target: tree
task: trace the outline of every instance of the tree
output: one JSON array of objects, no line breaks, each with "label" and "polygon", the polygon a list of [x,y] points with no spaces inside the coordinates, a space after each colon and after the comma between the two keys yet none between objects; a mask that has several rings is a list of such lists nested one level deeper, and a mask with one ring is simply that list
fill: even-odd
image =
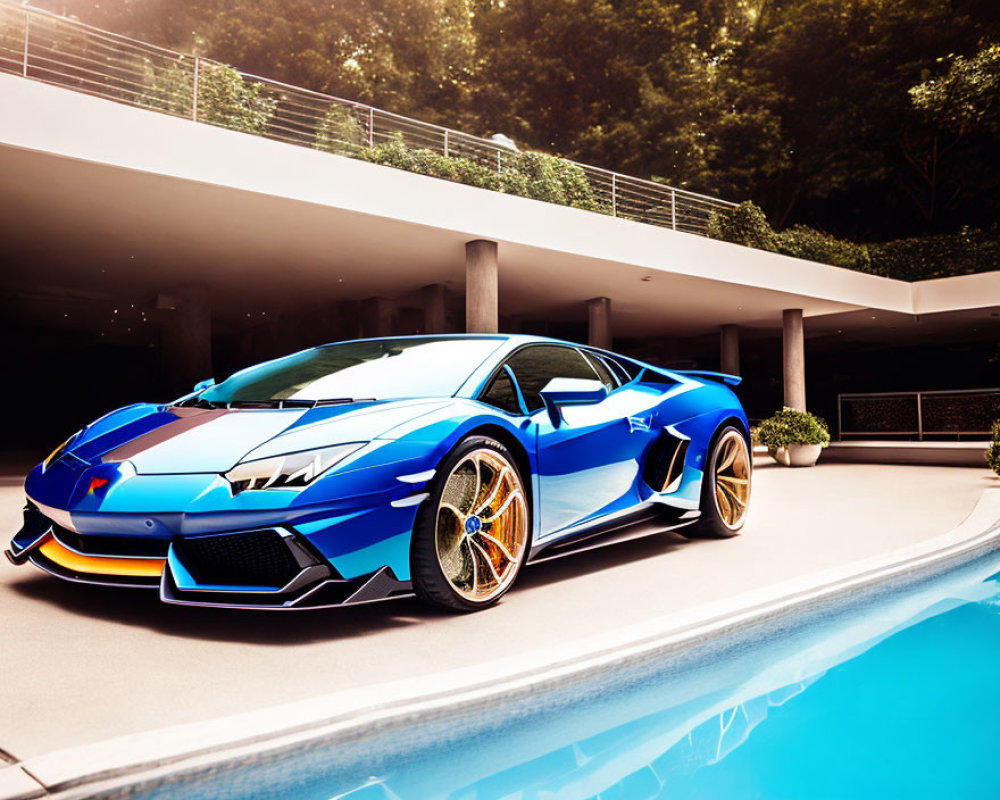
[{"label": "tree", "polygon": [[200,29],[206,40],[205,54],[255,73],[293,84],[436,121],[456,123],[462,119],[474,57],[470,12],[466,0],[353,0],[341,3],[316,0],[271,0],[228,2],[213,0],[202,5],[206,9]]},{"label": "tree", "polygon": [[[993,169],[997,130],[997,49],[981,43],[1000,41],[1000,19],[991,0],[100,0],[34,0],[92,23],[238,66],[242,70],[481,134],[504,132],[528,147],[735,200],[754,199],[778,230],[804,223],[844,236],[871,240],[957,230],[967,224],[985,227],[1000,215],[1000,184]],[[329,119],[317,131],[317,146],[332,147],[357,133],[345,119]],[[321,102],[310,113],[327,111]]]},{"label": "tree", "polygon": [[909,93],[915,107],[928,113],[938,122],[959,134],[978,129],[994,134],[1000,133],[1000,44],[993,44],[981,50],[971,58],[955,55],[943,60],[950,64],[948,72],[942,76],[929,79],[911,88]]}]

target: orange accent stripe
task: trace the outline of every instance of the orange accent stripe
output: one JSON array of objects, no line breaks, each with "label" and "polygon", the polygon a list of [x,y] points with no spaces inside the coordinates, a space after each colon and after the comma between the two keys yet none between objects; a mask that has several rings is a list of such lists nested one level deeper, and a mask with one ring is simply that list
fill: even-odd
[{"label": "orange accent stripe", "polygon": [[50,536],[38,549],[46,557],[53,562],[71,571],[92,574],[143,577],[160,577],[165,563],[165,559],[149,558],[150,559],[107,556],[94,556],[81,554],[69,549]]}]

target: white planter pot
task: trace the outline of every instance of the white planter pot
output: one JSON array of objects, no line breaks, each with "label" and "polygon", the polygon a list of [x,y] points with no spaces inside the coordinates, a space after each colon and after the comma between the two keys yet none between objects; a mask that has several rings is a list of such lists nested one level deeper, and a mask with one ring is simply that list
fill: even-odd
[{"label": "white planter pot", "polygon": [[791,445],[769,452],[776,462],[785,466],[796,467],[811,467],[817,462],[822,450],[822,445]]}]

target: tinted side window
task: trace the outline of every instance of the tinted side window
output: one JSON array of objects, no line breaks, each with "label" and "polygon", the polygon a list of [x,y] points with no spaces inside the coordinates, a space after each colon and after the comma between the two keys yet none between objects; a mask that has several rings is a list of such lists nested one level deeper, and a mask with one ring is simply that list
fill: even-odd
[{"label": "tinted side window", "polygon": [[630,382],[638,372],[638,367],[630,362],[625,362],[604,355],[604,360],[621,382],[623,384]]},{"label": "tinted side window", "polygon": [[522,414],[515,388],[506,370],[501,370],[493,379],[490,384],[480,397],[481,401],[504,411],[517,414]]},{"label": "tinted side window", "polygon": [[573,349],[556,345],[537,345],[525,349],[513,355],[507,362],[513,371],[529,411],[534,412],[544,406],[539,393],[554,377],[578,378],[596,380],[598,376],[581,354]]},{"label": "tinted side window", "polygon": [[618,382],[612,374],[611,370],[597,354],[583,351],[585,355],[601,381],[605,385],[609,392],[612,391],[618,387]]}]

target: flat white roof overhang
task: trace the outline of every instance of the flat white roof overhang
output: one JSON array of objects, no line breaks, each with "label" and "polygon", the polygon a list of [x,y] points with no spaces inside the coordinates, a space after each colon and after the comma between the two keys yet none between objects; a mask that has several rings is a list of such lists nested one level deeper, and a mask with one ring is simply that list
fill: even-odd
[{"label": "flat white roof overhang", "polygon": [[1000,271],[912,284],[777,255],[634,222],[469,187],[142,110],[14,76],[0,75],[0,234],[11,252],[32,255],[32,275],[4,275],[5,283],[79,285],[113,290],[116,286],[161,291],[195,280],[214,287],[213,302],[233,305],[272,302],[313,304],[378,295],[396,296],[431,283],[464,285],[464,242],[487,238],[500,244],[500,314],[557,320],[581,319],[581,303],[598,295],[613,298],[615,336],[699,335],[725,323],[774,328],[784,308],[802,308],[807,318],[869,309],[907,316],[990,308],[1000,303]]}]

